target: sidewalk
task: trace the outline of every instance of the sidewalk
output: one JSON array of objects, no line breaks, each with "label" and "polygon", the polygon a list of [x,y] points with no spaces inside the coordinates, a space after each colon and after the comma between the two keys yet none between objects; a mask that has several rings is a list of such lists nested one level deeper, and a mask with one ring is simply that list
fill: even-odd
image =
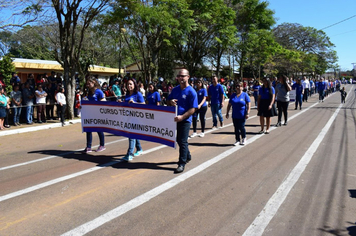
[{"label": "sidewalk", "polygon": [[[57,120],[48,120],[47,123],[37,124],[39,123],[34,123],[31,125],[23,124],[20,126],[12,126],[3,130],[0,131],[0,137],[10,135],[23,133],[37,131],[49,129],[62,127],[61,121]],[[73,124],[80,123],[82,119],[78,118],[76,119],[70,120],[65,122],[66,126]]]}]

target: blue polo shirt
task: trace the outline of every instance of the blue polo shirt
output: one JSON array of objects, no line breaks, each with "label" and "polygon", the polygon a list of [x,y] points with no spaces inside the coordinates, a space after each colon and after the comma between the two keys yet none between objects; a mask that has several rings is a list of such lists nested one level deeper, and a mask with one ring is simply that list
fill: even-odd
[{"label": "blue polo shirt", "polygon": [[[197,94],[195,90],[190,86],[189,86],[182,90],[179,85],[175,87],[174,87],[168,97],[168,100],[176,99],[178,100],[177,104],[178,108],[178,115],[182,115],[190,109],[193,108],[198,108],[198,103]],[[192,121],[192,116],[190,116],[185,120],[181,122],[187,122],[191,123]]]},{"label": "blue polo shirt", "polygon": [[323,82],[318,82],[318,91],[324,91],[326,87],[326,85],[325,81],[321,81]]},{"label": "blue polo shirt", "polygon": [[156,105],[158,104],[156,103],[161,101],[160,94],[156,91],[152,93],[148,93],[146,97],[146,102],[147,100],[148,104],[152,105]]},{"label": "blue polo shirt", "polygon": [[292,87],[294,91],[295,89],[296,91],[296,95],[299,96],[301,95],[303,90],[303,86],[300,84],[295,83],[295,85],[294,83]]},{"label": "blue polo shirt", "polygon": [[208,93],[210,97],[210,103],[213,105],[217,104],[221,104],[222,102],[222,95],[224,94],[224,90],[221,84],[218,83],[215,87],[213,84],[210,85],[208,89]]},{"label": "blue polo shirt", "polygon": [[142,94],[140,92],[136,92],[131,95],[129,95],[128,91],[127,93],[124,100],[126,102],[130,102],[128,101],[132,100],[137,103],[144,103],[145,101]]},{"label": "blue polo shirt", "polygon": [[245,119],[246,117],[247,112],[247,108],[246,104],[250,102],[250,98],[247,93],[243,92],[242,92],[240,96],[237,97],[237,94],[235,93],[232,94],[229,101],[232,107],[232,118],[235,119]]},{"label": "blue polo shirt", "polygon": [[[270,95],[269,88],[265,88],[262,86],[259,90],[259,94],[261,97],[261,99],[271,99]],[[271,88],[272,90],[272,94],[275,94],[275,90],[272,86]]]},{"label": "blue polo shirt", "polygon": [[[205,88],[201,88],[198,92],[197,90],[198,100],[198,104],[202,103],[200,102],[205,98],[203,97],[207,97],[207,90]],[[203,107],[207,106],[206,100],[201,107]]]},{"label": "blue polo shirt", "polygon": [[88,100],[91,101],[98,101],[102,100],[105,96],[102,90],[101,89],[97,89],[93,92],[95,93],[91,96],[87,96]]}]

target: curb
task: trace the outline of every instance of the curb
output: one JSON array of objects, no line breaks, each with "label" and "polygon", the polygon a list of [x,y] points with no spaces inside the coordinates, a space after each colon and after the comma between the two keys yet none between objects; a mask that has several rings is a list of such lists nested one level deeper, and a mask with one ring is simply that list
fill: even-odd
[{"label": "curb", "polygon": [[[3,136],[11,135],[16,134],[31,132],[56,128],[62,127],[62,125],[59,121],[59,123],[47,124],[38,126],[22,128],[11,129],[3,131],[0,131],[0,137]],[[81,123],[81,119],[77,119],[73,120],[69,120],[67,123],[66,121],[66,125],[71,124]]]}]

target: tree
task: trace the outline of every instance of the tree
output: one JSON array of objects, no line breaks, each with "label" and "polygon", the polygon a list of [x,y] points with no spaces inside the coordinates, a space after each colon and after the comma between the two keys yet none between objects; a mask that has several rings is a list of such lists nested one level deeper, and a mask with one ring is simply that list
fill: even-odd
[{"label": "tree", "polygon": [[42,6],[45,0],[0,0],[0,14],[3,16],[0,20],[0,30],[10,30],[14,28],[22,27],[30,23],[36,22],[41,15],[38,13],[43,12]]},{"label": "tree", "polygon": [[[109,3],[109,0],[75,0],[71,1],[57,0],[52,0],[52,3],[58,23],[58,36],[51,40],[58,46],[54,51],[55,58],[60,63],[64,70],[64,78],[66,86],[67,97],[67,101],[70,119],[74,117],[74,113],[73,108],[75,92],[75,81],[74,77],[76,72],[83,74],[83,69],[86,69],[81,67],[83,59],[81,54],[86,31],[90,25],[99,14],[106,9]],[[89,62],[84,64],[88,67]]]},{"label": "tree", "polygon": [[7,51],[17,58],[35,59],[50,60],[54,60],[54,55],[52,50],[51,52],[51,47],[49,39],[45,37],[44,33],[48,28],[44,26],[30,26],[28,25],[13,33],[9,31],[0,32],[0,39],[7,48],[6,49]]},{"label": "tree", "polygon": [[12,76],[12,72],[15,72],[15,67],[12,62],[11,56],[10,55],[6,55],[0,59],[0,71],[3,75],[4,77],[4,81],[7,86],[6,87],[6,91],[8,94],[11,90],[12,92],[12,87],[8,85],[10,85],[10,80]]},{"label": "tree", "polygon": [[180,28],[189,28],[194,23],[190,18],[192,13],[188,8],[186,1],[178,0],[150,1],[138,1],[130,0],[128,1],[118,1],[113,10],[108,17],[107,23],[116,24],[121,28],[125,29],[123,33],[124,39],[131,52],[132,57],[134,58],[144,76],[144,81],[150,81],[157,76],[159,70],[158,63],[162,49],[171,44],[170,39],[172,35],[181,35]]},{"label": "tree", "polygon": [[331,42],[328,36],[322,31],[316,29],[312,27],[305,27],[299,24],[295,23],[285,23],[280,25],[273,29],[273,33],[275,37],[277,42],[287,49],[299,51],[302,55],[302,59],[300,63],[298,63],[298,71],[305,72],[321,74],[323,73],[335,63],[337,59],[336,52],[333,50],[334,46]]},{"label": "tree", "polygon": [[[178,57],[183,64],[190,72],[193,75],[201,68],[209,55],[214,56],[219,65],[221,57],[228,46],[228,42],[233,39],[235,30],[233,26],[233,20],[235,16],[234,11],[225,4],[223,0],[213,0],[209,1],[201,0],[189,0],[189,9],[193,11],[192,20],[193,18],[196,25],[194,28],[189,28],[186,30],[182,30],[183,36],[174,37],[179,40],[174,45]],[[215,48],[215,52],[212,51],[213,47]]]},{"label": "tree", "polygon": [[243,79],[243,69],[245,65],[249,60],[247,56],[250,49],[250,40],[254,40],[256,31],[259,30],[270,30],[275,23],[274,16],[273,18],[274,13],[272,10],[268,9],[269,3],[266,1],[259,2],[259,0],[236,0],[231,2],[236,12],[236,17],[235,24],[237,28],[238,32],[238,36],[240,40],[236,47],[236,55],[237,61],[240,66],[240,75]]}]

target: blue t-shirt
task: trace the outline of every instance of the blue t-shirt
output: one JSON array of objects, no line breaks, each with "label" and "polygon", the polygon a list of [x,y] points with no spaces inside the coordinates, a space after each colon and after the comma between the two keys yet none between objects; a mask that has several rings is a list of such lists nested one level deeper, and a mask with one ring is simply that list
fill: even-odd
[{"label": "blue t-shirt", "polygon": [[210,97],[210,102],[212,105],[217,104],[221,104],[222,102],[222,95],[224,94],[224,90],[221,84],[218,83],[215,87],[213,84],[210,85],[208,89],[208,93]]},{"label": "blue t-shirt", "polygon": [[126,102],[130,102],[128,101],[132,100],[137,103],[143,103],[145,102],[143,96],[140,92],[136,92],[136,93],[131,94],[133,95],[129,95],[129,93],[127,93],[124,100]]},{"label": "blue t-shirt", "polygon": [[[168,100],[176,99],[178,100],[177,104],[178,108],[178,115],[182,115],[190,109],[193,108],[198,108],[198,103],[197,94],[195,90],[190,86],[187,87],[183,90],[182,91],[179,84],[178,86],[174,87],[168,97]],[[191,123],[192,119],[192,116],[188,116],[190,117],[183,121]]]},{"label": "blue t-shirt", "polygon": [[245,119],[247,113],[247,109],[246,104],[250,102],[250,99],[247,93],[243,92],[242,92],[240,96],[237,97],[237,94],[235,93],[232,94],[229,101],[232,107],[232,118],[237,119]]},{"label": "blue t-shirt", "polygon": [[[203,97],[207,97],[207,90],[205,88],[201,88],[198,92],[197,90],[198,100],[198,104],[202,103],[200,102],[205,98]],[[206,100],[201,107],[203,107],[207,106]]]},{"label": "blue t-shirt", "polygon": [[[269,88],[267,88],[261,87],[259,90],[259,94],[261,97],[261,99],[273,99],[270,97],[270,93]],[[272,94],[275,94],[275,90],[272,86],[271,90],[272,88]]]},{"label": "blue t-shirt", "polygon": [[[258,96],[259,94],[259,89],[262,87],[259,85],[253,85],[252,89],[253,87],[253,94],[254,96]],[[257,91],[254,90],[258,89],[257,90]]]},{"label": "blue t-shirt", "polygon": [[156,91],[152,93],[148,93],[146,97],[146,99],[148,103],[148,104],[152,105],[156,105],[158,104],[156,103],[161,101],[160,94]]},{"label": "blue t-shirt", "polygon": [[318,91],[324,91],[326,87],[325,81],[321,81],[323,82],[318,82]]},{"label": "blue t-shirt", "polygon": [[298,83],[294,84],[293,84],[292,88],[294,89],[292,90],[296,90],[296,95],[299,96],[301,95],[303,90],[303,86],[300,84],[296,84]]},{"label": "blue t-shirt", "polygon": [[102,100],[105,96],[102,90],[100,89],[96,89],[93,95],[91,96],[88,95],[87,97],[89,101],[98,101]]}]

